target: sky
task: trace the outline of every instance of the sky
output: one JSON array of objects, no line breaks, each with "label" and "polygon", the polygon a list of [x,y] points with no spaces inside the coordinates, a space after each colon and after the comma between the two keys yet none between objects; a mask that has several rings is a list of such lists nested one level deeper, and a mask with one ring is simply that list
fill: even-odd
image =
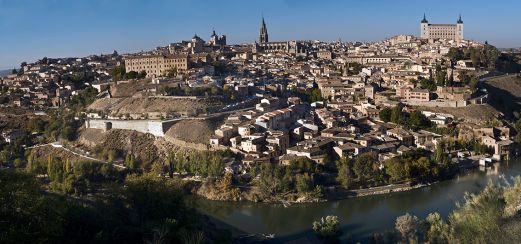
[{"label": "sky", "polygon": [[18,67],[22,61],[33,62],[43,57],[80,57],[92,54],[111,53],[114,49],[121,53],[135,52],[190,39],[195,33],[207,41],[213,29],[219,34],[225,34],[229,43],[252,43],[258,39],[260,20],[263,15],[268,29],[270,41],[285,40],[297,40],[350,41],[376,41],[400,34],[419,35],[419,23],[425,13],[430,23],[455,23],[461,12],[465,26],[464,34],[466,39],[486,41],[498,47],[521,47],[521,14],[521,0],[447,0],[425,1],[401,0],[220,0],[0,0],[0,69]]}]

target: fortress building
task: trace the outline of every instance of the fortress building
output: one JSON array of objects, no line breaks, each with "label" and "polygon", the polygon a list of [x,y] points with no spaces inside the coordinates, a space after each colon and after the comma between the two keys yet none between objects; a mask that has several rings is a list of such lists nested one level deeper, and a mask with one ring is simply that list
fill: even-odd
[{"label": "fortress building", "polygon": [[427,20],[424,13],[423,21],[422,19],[421,24],[421,38],[426,39],[447,39],[451,40],[460,41],[464,40],[463,29],[464,31],[464,25],[460,15],[458,20],[456,24],[430,24]]}]

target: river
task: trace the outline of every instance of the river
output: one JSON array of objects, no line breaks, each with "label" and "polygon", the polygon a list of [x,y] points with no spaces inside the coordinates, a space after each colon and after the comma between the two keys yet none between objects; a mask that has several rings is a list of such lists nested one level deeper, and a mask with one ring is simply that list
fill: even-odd
[{"label": "river", "polygon": [[461,174],[453,179],[429,186],[405,192],[392,193],[388,194],[347,199],[343,200],[319,203],[294,204],[286,208],[281,204],[271,204],[244,202],[221,202],[197,199],[197,208],[202,212],[242,231],[253,234],[270,233],[275,234],[274,243],[280,243],[312,235],[312,222],[328,215],[335,215],[339,217],[343,233],[342,240],[351,240],[367,242],[372,233],[394,229],[395,218],[408,212],[424,219],[430,212],[438,212],[446,219],[449,214],[456,206],[456,201],[462,201],[465,192],[476,193],[480,192],[489,181],[495,182],[502,181],[503,176],[508,179],[512,176],[521,175],[521,160],[503,162],[485,170],[474,170]]}]

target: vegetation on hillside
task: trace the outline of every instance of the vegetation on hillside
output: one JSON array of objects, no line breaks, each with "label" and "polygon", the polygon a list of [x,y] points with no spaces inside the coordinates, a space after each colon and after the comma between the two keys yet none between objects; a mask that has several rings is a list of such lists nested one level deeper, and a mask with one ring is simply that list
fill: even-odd
[{"label": "vegetation on hillside", "polygon": [[[34,174],[10,170],[0,170],[0,243],[24,243],[30,240],[36,243],[185,243],[203,243],[207,240],[222,242],[230,242],[230,237],[227,233],[213,230],[193,208],[187,204],[180,184],[176,181],[146,174],[142,175],[129,175],[114,173],[113,169],[93,164],[76,164],[68,166],[51,158],[47,166],[43,165],[37,167],[47,168],[48,178],[36,178]],[[83,191],[69,191],[69,189],[81,189],[80,185],[98,189],[94,191],[87,191],[95,198],[83,196]],[[121,181],[121,184],[97,185],[100,180]],[[68,180],[71,178],[79,178],[84,180]],[[51,181],[47,185],[46,180]]]},{"label": "vegetation on hillside", "polygon": [[496,70],[501,72],[510,73],[517,73],[521,71],[521,66],[518,62],[516,57],[508,53],[503,53],[493,46],[488,44],[483,45],[485,46],[479,47],[457,48],[450,48],[447,56],[454,64],[459,60],[471,60],[474,66],[474,67],[478,68],[482,67],[489,70]]}]

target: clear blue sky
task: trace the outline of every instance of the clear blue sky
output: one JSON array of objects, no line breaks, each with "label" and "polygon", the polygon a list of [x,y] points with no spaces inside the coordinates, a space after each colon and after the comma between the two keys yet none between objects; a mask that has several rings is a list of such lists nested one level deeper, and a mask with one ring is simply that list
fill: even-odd
[{"label": "clear blue sky", "polygon": [[22,61],[32,62],[42,57],[84,56],[90,54],[108,53],[115,49],[121,53],[148,50],[157,46],[189,39],[196,33],[207,41],[213,28],[220,34],[226,34],[230,43],[251,43],[257,39],[260,20],[262,13],[266,20],[271,40],[308,39],[356,41],[370,41],[379,40],[398,34],[419,34],[419,22],[425,12],[429,21],[433,23],[454,23],[461,12],[465,25],[465,38],[486,41],[499,47],[521,47],[521,1],[517,0],[438,0],[434,1],[388,0],[179,0],[0,0],[0,68],[18,67]]}]

